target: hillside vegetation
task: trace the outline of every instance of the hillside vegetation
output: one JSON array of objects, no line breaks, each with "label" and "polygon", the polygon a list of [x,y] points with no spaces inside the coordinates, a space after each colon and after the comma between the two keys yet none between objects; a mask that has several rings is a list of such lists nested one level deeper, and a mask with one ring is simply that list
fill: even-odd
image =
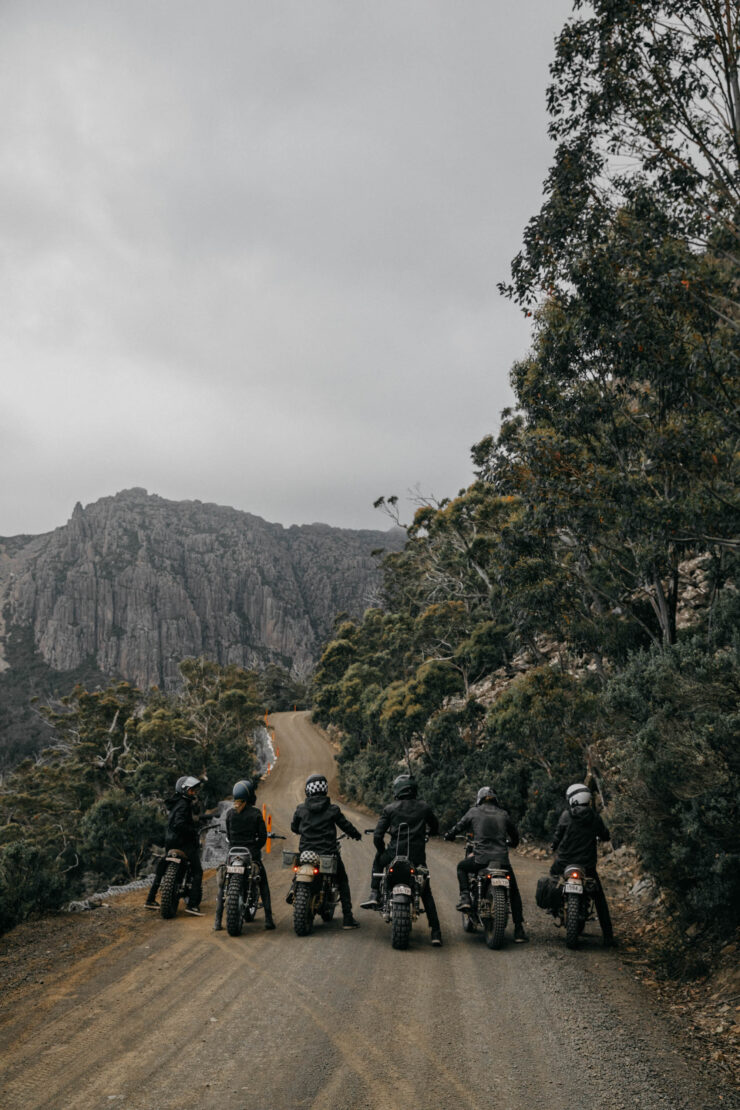
[{"label": "hillside vegetation", "polygon": [[[510,372],[516,405],[502,414],[499,432],[473,447],[476,481],[454,498],[418,506],[404,550],[385,559],[385,606],[340,624],[324,651],[313,683],[316,719],[339,730],[341,781],[349,795],[377,807],[401,765],[408,765],[446,822],[465,811],[480,784],[492,782],[526,834],[549,837],[569,781],[589,778],[618,837],[635,845],[675,912],[676,923],[726,934],[736,925],[740,902],[738,702],[738,425],[740,138],[737,13],[726,21],[707,3],[593,3],[593,14],[569,22],[558,42],[549,102],[556,152],[541,211],[529,224],[506,291],[533,319],[532,352]],[[394,513],[396,497],[378,501]]]}]

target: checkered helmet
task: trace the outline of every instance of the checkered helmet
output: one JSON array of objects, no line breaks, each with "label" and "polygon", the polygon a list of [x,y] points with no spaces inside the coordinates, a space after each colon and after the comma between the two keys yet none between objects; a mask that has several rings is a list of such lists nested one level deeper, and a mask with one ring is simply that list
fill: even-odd
[{"label": "checkered helmet", "polygon": [[325,776],[321,774],[313,774],[306,780],[305,791],[306,797],[324,795],[328,795],[328,782]]}]

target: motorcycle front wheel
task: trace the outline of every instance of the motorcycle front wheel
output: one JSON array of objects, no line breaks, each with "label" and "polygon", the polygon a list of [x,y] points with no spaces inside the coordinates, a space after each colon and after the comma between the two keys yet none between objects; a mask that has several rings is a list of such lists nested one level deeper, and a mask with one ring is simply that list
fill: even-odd
[{"label": "motorcycle front wheel", "polygon": [[240,936],[242,932],[243,914],[244,903],[241,890],[241,877],[233,875],[229,877],[225,895],[226,921],[227,932],[231,936]]},{"label": "motorcycle front wheel", "polygon": [[161,883],[160,894],[160,908],[161,918],[170,919],[176,915],[179,901],[179,879],[180,865],[176,863],[169,863]]},{"label": "motorcycle front wheel", "polygon": [[301,936],[307,936],[312,932],[313,924],[312,890],[309,883],[297,883],[293,905],[293,922],[296,935]]},{"label": "motorcycle front wheel", "polygon": [[469,913],[462,913],[462,924],[463,930],[467,933],[472,933],[476,931],[476,926]]},{"label": "motorcycle front wheel", "polygon": [[411,909],[410,905],[402,903],[394,902],[392,906],[392,915],[391,919],[392,933],[392,948],[399,950],[404,950],[408,948],[410,939],[411,929]]}]

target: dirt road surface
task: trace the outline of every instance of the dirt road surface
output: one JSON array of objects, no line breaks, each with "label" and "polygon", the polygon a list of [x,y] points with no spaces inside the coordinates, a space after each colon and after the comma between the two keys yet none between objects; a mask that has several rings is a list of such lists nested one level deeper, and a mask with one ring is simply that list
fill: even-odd
[{"label": "dirt road surface", "polygon": [[[457,845],[435,841],[429,845],[429,862],[444,933],[444,948],[431,948],[423,917],[415,926],[409,951],[392,951],[389,929],[377,914],[355,910],[363,926],[355,932],[341,930],[341,916],[304,939],[293,934],[291,908],[284,903],[290,872],[281,870],[279,850],[266,858],[278,926],[273,934],[263,931],[261,912],[239,939],[212,932],[214,881],[206,883],[203,919],[183,915],[166,922],[142,909],[143,892],[120,899],[121,906],[84,915],[100,922],[98,942],[80,946],[74,939],[82,918],[57,918],[45,926],[49,944],[54,923],[70,954],[69,963],[22,954],[20,940],[7,942],[3,958],[28,961],[0,1016],[0,1106],[5,1110],[97,1110],[104,1107],[156,1110],[182,1108],[243,1110],[474,1110],[491,1105],[498,1110],[684,1110],[713,1110],[740,1105],[736,1094],[700,1074],[648,994],[623,968],[618,953],[603,950],[593,926],[578,952],[566,951],[562,935],[534,905],[534,887],[543,864],[514,855],[531,941],[525,946],[508,942],[501,952],[489,952],[481,935],[465,935],[455,910]],[[258,794],[273,814],[274,831],[287,833],[307,775],[320,770],[335,778],[330,746],[301,712],[273,716],[281,758]],[[370,839],[342,846],[356,907],[366,894],[372,855]],[[366,814],[343,807],[360,829],[373,823]]]}]

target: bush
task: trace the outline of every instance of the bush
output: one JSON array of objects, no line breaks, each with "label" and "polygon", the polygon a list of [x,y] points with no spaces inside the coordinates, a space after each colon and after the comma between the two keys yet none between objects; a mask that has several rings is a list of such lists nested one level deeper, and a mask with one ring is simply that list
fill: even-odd
[{"label": "bush", "polygon": [[73,893],[68,875],[63,872],[59,862],[48,857],[43,850],[22,839],[0,847],[0,933],[11,928],[32,914],[58,909]]}]

